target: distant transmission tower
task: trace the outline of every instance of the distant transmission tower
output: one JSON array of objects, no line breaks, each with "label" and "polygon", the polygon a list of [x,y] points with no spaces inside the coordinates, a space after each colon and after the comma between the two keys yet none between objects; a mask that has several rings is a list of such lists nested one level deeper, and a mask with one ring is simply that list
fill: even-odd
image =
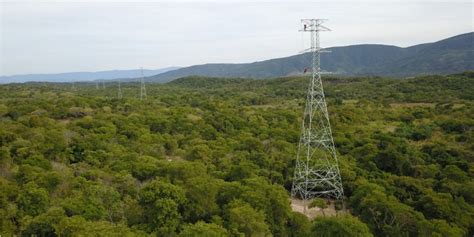
[{"label": "distant transmission tower", "polygon": [[119,79],[118,81],[118,99],[122,99],[123,97],[122,91],[121,88],[121,83]]},{"label": "distant transmission tower", "polygon": [[102,89],[105,89],[105,79],[102,79]]},{"label": "distant transmission tower", "polygon": [[146,99],[147,96],[145,83],[143,71],[143,68],[141,68],[141,83],[140,94],[140,98],[141,100]]},{"label": "distant transmission tower", "polygon": [[99,83],[100,82],[96,81],[96,89],[99,90]]},{"label": "distant transmission tower", "polygon": [[294,176],[291,193],[292,198],[301,198],[304,203],[316,197],[340,199],[343,197],[343,190],[333,138],[325,99],[321,77],[320,60],[320,53],[324,52],[320,46],[319,37],[319,31],[329,31],[331,30],[321,24],[326,20],[318,19],[301,19],[303,27],[302,32],[311,32],[311,47],[306,50],[312,52],[312,73],[308,89],[305,108],[297,154]]}]

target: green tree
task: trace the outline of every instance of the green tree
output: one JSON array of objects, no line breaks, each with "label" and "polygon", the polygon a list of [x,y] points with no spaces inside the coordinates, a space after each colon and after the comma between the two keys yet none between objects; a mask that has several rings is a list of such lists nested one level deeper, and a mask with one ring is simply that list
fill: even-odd
[{"label": "green tree", "polygon": [[167,235],[173,233],[181,224],[182,216],[180,212],[183,208],[186,201],[185,197],[185,193],[183,189],[172,184],[155,179],[143,187],[140,191],[140,205],[142,205],[145,211],[145,220],[150,223],[151,230],[152,229],[163,235]]},{"label": "green tree", "polygon": [[15,232],[17,227],[16,225],[16,221],[18,217],[18,208],[15,200],[19,192],[20,194],[19,188],[14,182],[10,182],[4,178],[0,176],[0,233],[6,236],[13,236]]},{"label": "green tree", "polygon": [[270,234],[269,226],[265,223],[265,216],[262,211],[258,211],[253,208],[247,203],[243,201],[239,200],[235,200],[228,205],[227,209],[228,227],[236,233],[241,233],[246,235],[244,236],[266,236]]},{"label": "green tree", "polygon": [[458,227],[455,225],[451,225],[444,220],[437,219],[433,219],[426,223],[420,231],[420,236],[424,236],[428,237],[435,236],[465,236],[466,232],[462,229]]},{"label": "green tree", "polygon": [[205,176],[203,177],[195,177],[187,180],[184,187],[186,191],[186,195],[188,202],[186,207],[187,211],[187,216],[189,216],[189,221],[194,222],[198,220],[209,220],[214,214],[218,213],[218,206],[216,202],[216,198],[218,191],[218,184],[215,180]]},{"label": "green tree", "polygon": [[367,223],[372,230],[376,234],[388,236],[407,235],[417,235],[421,227],[424,218],[422,214],[416,211],[411,207],[401,203],[392,195],[387,195],[385,190],[381,187],[375,184],[369,183],[362,181],[362,183],[354,193],[350,200],[350,205],[352,208],[354,213]]},{"label": "green tree", "polygon": [[47,191],[43,188],[39,188],[37,184],[33,182],[29,182],[22,188],[21,192],[18,196],[17,200],[18,206],[24,213],[28,215],[35,216],[40,214],[46,211],[46,210],[49,205],[49,196]]},{"label": "green tree", "polygon": [[368,237],[373,236],[370,232],[368,227],[362,222],[357,218],[347,214],[342,216],[334,217],[317,217],[314,221],[312,229],[312,236],[323,237],[330,237],[334,236],[343,237]]},{"label": "green tree", "polygon": [[314,198],[309,205],[310,208],[316,207],[320,208],[324,216],[325,216],[325,214],[324,209],[328,207],[326,201],[324,199],[320,198]]},{"label": "green tree", "polygon": [[229,234],[225,228],[216,224],[199,221],[200,222],[194,223],[196,224],[185,225],[183,229],[179,234],[178,236],[181,237],[224,237],[229,236]]},{"label": "green tree", "polygon": [[297,212],[292,212],[292,213],[289,220],[287,225],[288,225],[289,236],[304,237],[309,236],[307,237],[311,236],[311,227],[312,225],[308,218],[308,217],[301,213]]},{"label": "green tree", "polygon": [[27,225],[25,229],[22,234],[28,236],[36,235],[41,236],[55,236],[55,226],[58,225],[62,218],[66,217],[65,212],[62,208],[58,207],[52,207],[45,213],[43,213],[33,218]]},{"label": "green tree", "polygon": [[69,237],[70,236],[131,236],[147,236],[145,232],[135,230],[131,230],[126,226],[122,224],[111,224],[110,222],[102,221],[98,221],[92,222],[86,220],[80,216],[74,216],[62,218],[60,222],[55,227],[55,231],[56,235],[61,236]]}]

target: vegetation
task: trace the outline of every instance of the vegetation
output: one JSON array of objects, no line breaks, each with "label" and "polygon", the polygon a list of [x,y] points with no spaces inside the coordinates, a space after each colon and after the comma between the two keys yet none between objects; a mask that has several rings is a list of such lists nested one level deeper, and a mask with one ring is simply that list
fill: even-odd
[{"label": "vegetation", "polygon": [[[375,44],[353,45],[327,48],[332,52],[328,54],[321,54],[321,66],[324,70],[347,76],[362,75],[379,75],[395,77],[402,77],[431,74],[447,74],[470,70],[474,70],[474,56],[472,52],[474,48],[474,32],[469,32],[431,43],[426,43],[403,48],[395,46]],[[195,65],[174,70],[149,77],[148,79],[157,82],[167,82],[182,77],[193,75],[212,77],[234,77],[257,78],[273,78],[302,73],[304,69],[311,61],[311,53],[305,53],[286,57],[266,60],[252,63],[230,64],[209,64]]]},{"label": "vegetation", "polygon": [[324,217],[325,215],[324,209],[328,207],[327,203],[324,199],[320,198],[314,198],[309,205],[310,208],[316,207],[320,208],[323,214]]},{"label": "vegetation", "polygon": [[474,232],[474,174],[473,109],[474,73],[468,73],[447,76],[429,76],[403,80],[379,78],[325,78],[324,82],[346,199],[345,205],[351,214],[317,218],[311,223],[305,216],[290,210],[289,195],[307,82],[307,78],[284,78],[265,80],[198,78],[182,78],[165,85],[147,84],[148,98],[142,101],[137,98],[139,88],[134,83],[123,83],[124,99],[116,99],[116,85],[109,83],[105,89],[95,90],[95,84],[77,84],[74,92],[69,84],[12,84],[0,86],[0,235],[5,236],[17,235],[60,236],[271,236],[472,236]]},{"label": "vegetation", "polygon": [[371,237],[373,236],[370,232],[368,227],[362,222],[355,217],[348,215],[343,215],[343,216],[323,218],[316,218],[312,230],[312,236],[331,237],[335,236],[342,237]]}]

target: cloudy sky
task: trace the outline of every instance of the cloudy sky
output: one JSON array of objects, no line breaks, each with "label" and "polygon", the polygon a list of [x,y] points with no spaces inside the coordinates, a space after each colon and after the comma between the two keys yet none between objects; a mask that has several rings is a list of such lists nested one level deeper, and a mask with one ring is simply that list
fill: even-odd
[{"label": "cloudy sky", "polygon": [[374,1],[275,1],[146,1],[133,2],[129,0],[113,1],[53,1],[10,1],[0,0],[0,76],[17,74],[48,73],[143,68],[154,69],[171,66],[181,66],[217,62],[231,63],[250,62],[293,55],[309,45],[309,36],[298,32],[301,18],[328,18],[327,26],[333,30],[322,35],[322,45],[326,47],[368,43],[389,44],[403,47],[421,43],[430,42],[460,34],[473,31],[473,5],[471,1],[426,1],[420,0]]}]

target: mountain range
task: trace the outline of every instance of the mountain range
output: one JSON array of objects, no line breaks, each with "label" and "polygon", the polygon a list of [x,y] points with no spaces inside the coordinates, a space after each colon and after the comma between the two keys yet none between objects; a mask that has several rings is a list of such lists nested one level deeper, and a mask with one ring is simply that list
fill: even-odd
[{"label": "mountain range", "polygon": [[[404,48],[390,45],[369,44],[327,48],[332,53],[321,54],[321,66],[322,70],[331,72],[337,75],[355,76],[360,75],[373,75],[395,77],[406,77],[427,74],[447,74],[465,71],[474,70],[474,31],[445,39],[432,43],[426,43]],[[263,78],[279,77],[302,74],[305,68],[309,66],[311,61],[311,53],[305,53],[293,56],[250,63],[236,64],[207,64],[185,67],[163,73],[147,78],[147,80],[157,82],[167,82],[177,78],[194,75],[199,76],[224,77]]]},{"label": "mountain range", "polygon": [[[20,83],[34,81],[61,82],[86,81],[91,81],[105,79],[103,80],[118,79],[128,79],[141,77],[141,69],[133,69],[131,70],[112,70],[108,71],[88,72],[75,72],[52,74],[30,74],[20,75],[4,76],[0,76],[0,84],[5,83]],[[178,69],[180,67],[166,67],[168,68],[156,69],[143,69],[144,76],[155,75],[169,71]]]},{"label": "mountain range", "polygon": [[[328,71],[340,76],[373,76],[406,77],[428,74],[448,74],[474,70],[474,32],[469,32],[435,42],[416,45],[408,47],[399,47],[390,45],[370,44],[354,45],[328,48],[331,53],[321,54],[321,67],[323,71]],[[226,77],[255,78],[259,79],[289,76],[302,74],[305,69],[311,64],[311,53],[305,53],[286,57],[266,60],[257,62],[233,64],[227,63],[212,63],[179,68],[180,67],[171,67],[154,70],[143,70],[147,81],[164,83],[178,78],[190,76]],[[0,83],[39,81],[62,82],[120,79],[125,80],[141,77],[140,69],[134,70],[120,70],[93,72],[78,72],[54,74],[39,74],[0,76]]]}]

